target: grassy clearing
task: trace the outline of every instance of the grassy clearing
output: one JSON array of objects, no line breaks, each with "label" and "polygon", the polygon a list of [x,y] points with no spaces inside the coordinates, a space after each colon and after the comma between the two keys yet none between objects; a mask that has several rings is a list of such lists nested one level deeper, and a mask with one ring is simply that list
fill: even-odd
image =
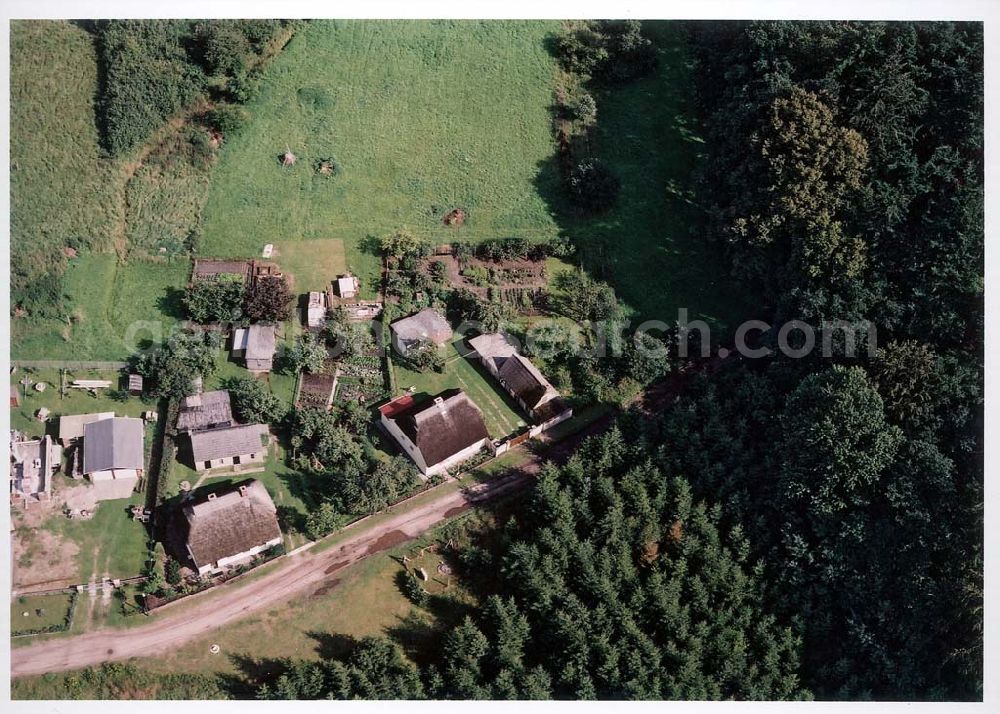
[{"label": "grassy clearing", "polygon": [[688,113],[688,98],[693,92],[682,30],[669,23],[652,21],[643,24],[659,47],[661,69],[653,76],[598,95],[598,121],[591,134],[591,152],[611,165],[623,183],[619,204],[605,216],[583,220],[567,208],[561,195],[552,196],[553,204],[559,206],[563,230],[583,242],[585,266],[600,276],[602,269],[621,297],[636,310],[640,319],[660,319],[672,325],[680,307],[688,307],[691,320],[699,317],[715,327],[730,328],[753,315],[753,297],[733,286],[719,248],[707,243],[704,235],[694,229],[700,224],[691,186],[692,172],[701,159],[701,141]]},{"label": "grassy clearing", "polygon": [[69,262],[65,277],[68,313],[64,320],[12,320],[12,350],[14,359],[117,360],[125,360],[144,340],[165,338],[182,315],[179,299],[190,272],[190,263],[186,260],[161,263],[135,262],[122,266],[115,255],[83,255]]},{"label": "grassy clearing", "polygon": [[292,241],[277,243],[275,259],[289,279],[294,292],[324,291],[337,276],[346,272],[349,268],[345,254],[344,242],[338,239],[318,239],[314,240]]},{"label": "grassy clearing", "polygon": [[527,423],[516,404],[506,393],[501,391],[487,372],[457,352],[458,341],[447,346],[447,356],[444,371],[439,373],[433,371],[419,372],[407,368],[394,360],[393,365],[396,383],[400,390],[408,390],[412,387],[416,395],[433,396],[446,389],[457,388],[464,390],[483,412],[488,430],[492,438],[499,438],[506,435]]},{"label": "grassy clearing", "polygon": [[11,604],[11,628],[12,632],[39,630],[44,628],[60,626],[64,624],[72,602],[72,597],[68,592],[48,595],[21,596],[13,600]]},{"label": "grassy clearing", "polygon": [[144,525],[137,521],[133,521],[129,512],[131,505],[144,503],[144,494],[134,493],[130,498],[101,502],[90,519],[68,519],[59,514],[47,520],[43,527],[78,545],[77,566],[80,582],[88,582],[93,579],[132,577],[141,574],[147,551],[146,547],[147,535]]},{"label": "grassy clearing", "polygon": [[113,166],[103,160],[93,110],[98,80],[96,56],[91,36],[84,29],[65,21],[11,21],[10,26],[11,53],[10,102],[11,200],[11,246],[13,256],[29,256],[47,266],[61,262],[55,258],[71,240],[98,250],[110,248],[111,227],[115,217],[113,195],[116,189]]},{"label": "grassy clearing", "polygon": [[[334,236],[344,240],[347,263],[361,278],[363,296],[374,297],[380,261],[366,240],[402,226],[439,240],[474,240],[507,235],[554,236],[558,229],[535,186],[539,167],[553,151],[549,110],[553,64],[542,43],[555,23],[498,21],[316,21],[300,32],[267,70],[259,96],[247,106],[254,117],[247,129],[228,143],[214,176],[205,212],[203,253],[229,256],[258,254],[263,245]],[[461,205],[469,216],[463,228],[449,229],[441,223],[445,211]],[[330,178],[316,173],[315,161],[334,157],[339,170]],[[276,158],[289,147],[299,158],[294,167],[282,167]]]}]

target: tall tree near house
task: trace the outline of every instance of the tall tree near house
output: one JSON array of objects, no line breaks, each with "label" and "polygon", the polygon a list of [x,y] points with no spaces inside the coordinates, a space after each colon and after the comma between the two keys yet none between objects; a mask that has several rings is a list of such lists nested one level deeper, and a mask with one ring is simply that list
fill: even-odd
[{"label": "tall tree near house", "polygon": [[177,333],[159,348],[141,355],[136,359],[136,369],[138,373],[149,379],[152,385],[150,391],[157,396],[168,398],[178,398],[192,393],[193,381],[197,378],[210,376],[216,368],[216,354],[221,345],[219,336],[211,331],[202,333]]},{"label": "tall tree near house", "polygon": [[263,276],[255,279],[247,290],[244,306],[244,313],[247,319],[253,322],[280,322],[288,319],[291,315],[294,298],[284,278],[275,276]]},{"label": "tall tree near house", "polygon": [[271,392],[264,382],[252,376],[229,379],[225,385],[231,397],[234,414],[241,423],[260,423],[273,424],[278,422],[284,417],[286,410],[285,405],[279,397]]}]

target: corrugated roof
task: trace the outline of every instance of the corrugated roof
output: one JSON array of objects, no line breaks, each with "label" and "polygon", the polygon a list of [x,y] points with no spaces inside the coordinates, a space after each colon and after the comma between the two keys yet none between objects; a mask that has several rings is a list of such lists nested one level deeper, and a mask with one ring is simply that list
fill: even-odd
[{"label": "corrugated roof", "polygon": [[135,418],[119,417],[94,421],[85,425],[84,430],[83,457],[83,472],[87,474],[98,471],[118,469],[131,469],[142,470],[144,466],[144,436],[142,420]]},{"label": "corrugated roof", "polygon": [[233,420],[229,392],[224,390],[215,390],[186,397],[182,400],[177,423],[177,429],[183,431],[230,425]]},{"label": "corrugated roof", "polygon": [[191,432],[190,436],[193,458],[196,463],[218,459],[260,453],[267,446],[268,426],[260,424],[255,424]]},{"label": "corrugated roof", "polygon": [[246,351],[245,358],[248,360],[268,360],[273,357],[275,350],[275,327],[271,325],[253,324],[248,328],[247,333]]},{"label": "corrugated roof", "polygon": [[230,490],[218,492],[210,499],[208,493],[186,504],[182,509],[181,534],[198,568],[217,563],[221,559],[239,554],[281,537],[274,503],[262,483],[255,479],[236,485]]},{"label": "corrugated roof", "polygon": [[438,344],[446,342],[452,337],[453,331],[450,325],[440,313],[432,308],[426,308],[413,315],[397,321],[391,325],[392,330],[404,341],[420,341],[429,340]]},{"label": "corrugated roof", "polygon": [[392,418],[420,451],[428,468],[489,437],[481,409],[460,390],[455,389],[443,392],[435,397],[412,408],[395,414]]}]

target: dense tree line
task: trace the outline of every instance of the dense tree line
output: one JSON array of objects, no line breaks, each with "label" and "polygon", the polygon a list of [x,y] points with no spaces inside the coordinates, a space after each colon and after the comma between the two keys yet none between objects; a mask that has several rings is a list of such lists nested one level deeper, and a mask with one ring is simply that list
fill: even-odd
[{"label": "dense tree line", "polygon": [[[113,155],[124,154],[141,144],[172,115],[212,88],[221,97],[241,103],[249,98],[253,81],[251,71],[253,62],[286,23],[275,20],[111,20],[97,23],[95,27],[103,79],[98,105],[98,117],[108,151]],[[232,112],[222,118],[231,124]]]},{"label": "dense tree line", "polygon": [[764,292],[776,322],[796,317],[818,326],[823,319],[870,320],[877,328],[879,350],[848,358],[839,347],[831,359],[774,357],[731,365],[705,379],[666,416],[654,438],[664,442],[659,463],[689,479],[696,494],[713,494],[723,506],[723,522],[743,525],[766,565],[767,597],[779,615],[796,618],[803,636],[803,680],[818,696],[838,698],[978,698],[982,684],[982,292],[983,282],[982,29],[980,25],[947,23],[753,23],[694,25],[691,45],[696,52],[697,104],[703,124],[707,153],[700,179],[709,237],[725,242],[736,277]]},{"label": "dense tree line", "polygon": [[[344,661],[297,665],[259,693],[264,697],[311,698],[395,697],[490,698],[788,699],[809,697],[797,676],[800,641],[762,605],[763,580],[741,529],[720,527],[720,509],[694,500],[686,481],[672,477],[652,462],[653,447],[647,442],[626,444],[621,432],[615,431],[588,443],[565,467],[544,469],[515,519],[508,522],[496,553],[482,553],[476,568],[498,573],[501,595],[488,596],[474,614],[446,632],[432,661],[417,672],[402,664],[390,643],[365,642]],[[371,673],[380,673],[380,688],[373,689]]]}]

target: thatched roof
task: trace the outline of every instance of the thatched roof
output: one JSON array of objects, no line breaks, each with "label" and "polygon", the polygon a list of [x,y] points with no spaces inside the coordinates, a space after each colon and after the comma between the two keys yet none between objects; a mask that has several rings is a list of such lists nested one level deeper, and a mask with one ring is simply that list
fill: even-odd
[{"label": "thatched roof", "polygon": [[420,451],[427,466],[434,466],[489,436],[481,410],[462,390],[452,389],[441,393],[432,399],[395,413],[391,418]]},{"label": "thatched roof", "polygon": [[541,373],[529,360],[518,354],[506,358],[498,371],[500,379],[516,397],[523,401],[529,410],[548,400],[558,396],[558,393]]},{"label": "thatched roof", "polygon": [[233,421],[229,392],[224,390],[216,390],[185,397],[181,403],[177,423],[177,429],[181,431],[204,429],[215,427],[231,425]]},{"label": "thatched roof", "polygon": [[227,490],[203,495],[186,503],[178,520],[180,535],[187,547],[189,554],[199,568],[215,564],[221,559],[237,555],[281,537],[274,503],[261,481],[249,480]]},{"label": "thatched roof", "polygon": [[501,333],[490,333],[477,336],[469,341],[470,346],[474,349],[482,360],[492,363],[497,370],[506,359],[517,353],[515,346],[509,342],[506,336]]}]

